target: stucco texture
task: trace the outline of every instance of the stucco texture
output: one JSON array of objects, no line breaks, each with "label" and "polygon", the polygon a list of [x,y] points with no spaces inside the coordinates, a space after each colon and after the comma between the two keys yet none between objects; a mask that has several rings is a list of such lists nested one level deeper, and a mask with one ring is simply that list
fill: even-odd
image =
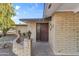
[{"label": "stucco texture", "polygon": [[22,33],[26,33],[27,31],[27,26],[22,26],[24,25],[20,26],[21,25],[15,27],[15,28],[18,33],[19,29],[21,32]]}]

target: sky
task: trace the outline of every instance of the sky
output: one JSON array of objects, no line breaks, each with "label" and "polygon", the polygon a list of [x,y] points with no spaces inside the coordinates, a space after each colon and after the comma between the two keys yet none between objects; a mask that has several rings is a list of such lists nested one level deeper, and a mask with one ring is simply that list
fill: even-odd
[{"label": "sky", "polygon": [[44,5],[43,3],[13,3],[13,6],[15,10],[16,14],[14,17],[12,17],[16,24],[22,23],[24,23],[19,20],[19,19],[23,19],[34,18],[42,18],[43,17],[43,13]]}]

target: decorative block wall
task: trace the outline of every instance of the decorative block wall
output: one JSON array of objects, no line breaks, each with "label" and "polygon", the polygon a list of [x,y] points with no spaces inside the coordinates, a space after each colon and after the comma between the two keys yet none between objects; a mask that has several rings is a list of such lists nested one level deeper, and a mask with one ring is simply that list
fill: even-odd
[{"label": "decorative block wall", "polygon": [[53,47],[54,45],[53,49],[55,53],[55,54],[62,55],[79,55],[79,13],[67,12],[59,12],[55,13],[52,20],[54,20],[54,29],[51,29],[55,31],[54,36],[55,36],[53,40],[54,44]]},{"label": "decorative block wall", "polygon": [[16,41],[13,42],[13,52],[18,56],[31,56],[31,51],[32,47],[31,49],[32,45],[30,44],[32,44],[31,40],[30,40],[26,38],[25,37],[23,44],[23,45],[16,43]]}]

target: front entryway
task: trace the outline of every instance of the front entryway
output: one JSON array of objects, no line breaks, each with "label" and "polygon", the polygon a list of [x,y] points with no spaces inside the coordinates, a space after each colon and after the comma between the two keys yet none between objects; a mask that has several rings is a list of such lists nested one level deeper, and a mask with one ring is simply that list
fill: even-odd
[{"label": "front entryway", "polygon": [[48,23],[37,23],[36,32],[36,41],[47,42],[48,40]]},{"label": "front entryway", "polygon": [[50,47],[48,42],[36,42],[36,47],[32,47],[32,56],[54,56],[54,54]]}]

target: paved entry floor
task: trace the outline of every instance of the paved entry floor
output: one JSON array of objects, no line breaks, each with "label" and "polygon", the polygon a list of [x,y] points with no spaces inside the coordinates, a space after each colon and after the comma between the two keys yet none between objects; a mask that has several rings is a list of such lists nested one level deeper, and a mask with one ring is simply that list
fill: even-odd
[{"label": "paved entry floor", "polygon": [[32,50],[32,56],[54,56],[54,55],[51,49],[50,48],[49,44],[47,43],[49,42],[37,42],[36,45],[36,47],[33,47]]}]

